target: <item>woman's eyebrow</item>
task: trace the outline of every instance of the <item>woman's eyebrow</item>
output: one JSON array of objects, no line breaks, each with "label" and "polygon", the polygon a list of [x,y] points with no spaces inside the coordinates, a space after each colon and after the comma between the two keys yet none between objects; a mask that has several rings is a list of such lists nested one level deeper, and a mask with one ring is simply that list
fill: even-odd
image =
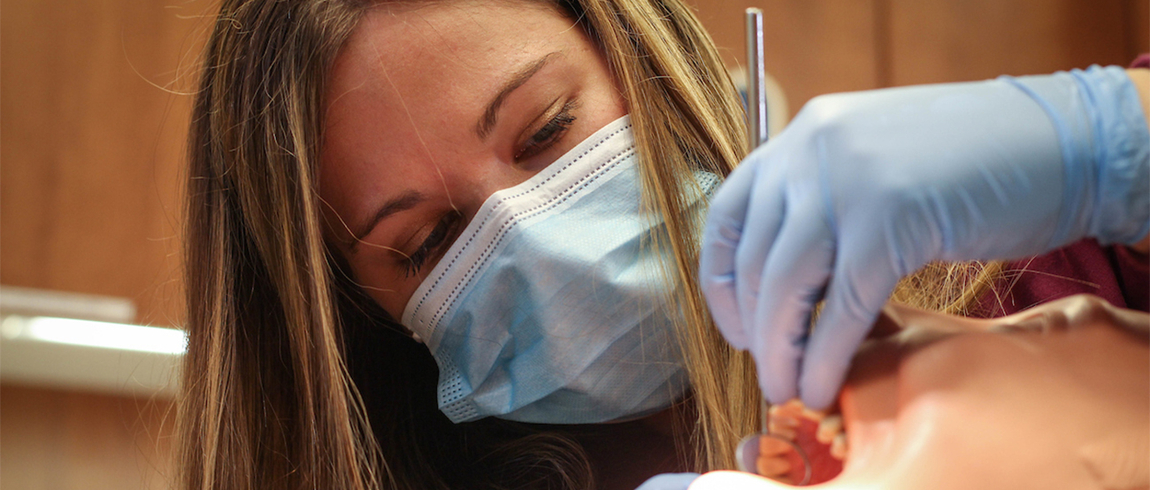
[{"label": "woman's eyebrow", "polygon": [[525,66],[515,73],[504,85],[502,89],[492,100],[488,105],[483,115],[476,125],[476,134],[485,141],[497,119],[497,112],[508,95],[525,83],[535,74],[546,65],[549,60],[559,52],[552,52]]},{"label": "woman's eyebrow", "polygon": [[413,190],[408,190],[399,196],[388,201],[381,205],[367,222],[355,230],[350,247],[350,252],[355,253],[362,238],[368,235],[375,227],[378,223],[387,217],[398,212],[410,209],[426,199],[425,195]]}]

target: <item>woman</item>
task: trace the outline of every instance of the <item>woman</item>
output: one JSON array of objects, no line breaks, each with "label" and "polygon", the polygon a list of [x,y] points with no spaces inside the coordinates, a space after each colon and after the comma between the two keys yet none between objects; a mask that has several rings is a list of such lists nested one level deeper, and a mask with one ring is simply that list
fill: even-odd
[{"label": "woman", "polygon": [[[593,2],[561,4],[380,4],[344,1],[224,2],[209,47],[192,131],[188,234],[189,346],[181,427],[181,483],[188,488],[475,488],[582,487],[592,484],[588,458],[596,462],[595,478],[631,488],[658,471],[728,467],[737,439],[755,425],[757,401],[749,359],[728,349],[709,323],[694,277],[700,213],[682,198],[698,186],[694,175],[726,174],[743,153],[741,110],[714,48],[687,8],[678,2]],[[528,163],[485,173],[495,187],[520,182],[597,129],[588,121],[609,122],[625,103],[642,160],[646,205],[658,213],[666,230],[657,257],[667,257],[671,287],[655,289],[677,298],[676,322],[701,326],[682,339],[685,362],[713,367],[690,370],[694,416],[687,426],[634,422],[610,428],[635,435],[634,443],[661,449],[645,470],[619,461],[616,441],[584,428],[530,426],[491,418],[454,426],[436,408],[436,364],[397,321],[404,301],[388,299],[394,289],[412,289],[434,264],[420,248],[442,222],[454,227],[452,212],[471,213],[480,192],[458,185],[445,163],[469,150],[496,161]],[[374,137],[390,145],[419,144],[396,150],[427,165],[382,183],[435,197],[436,209],[412,211],[426,221],[365,238],[362,226],[381,214],[326,188],[357,185],[356,152],[384,151]],[[354,121],[350,108],[374,103],[355,90],[372,67],[371,55],[386,61],[441,63],[441,77],[417,78],[432,67],[396,66],[367,78],[399,95],[393,121]],[[420,48],[417,42],[374,53],[381,46],[384,27],[425,26],[402,34],[438,36],[445,47],[399,60],[384,59]],[[496,141],[499,154],[483,145],[459,146],[434,129],[465,127],[471,141]],[[466,118],[419,105],[421,96],[449,96],[448,107]],[[387,271],[357,275],[356,269],[387,261]],[[530,54],[506,64],[484,53]],[[511,66],[490,81],[476,76]],[[486,109],[501,98],[489,124]],[[576,133],[558,141],[556,128]],[[390,241],[400,233],[415,246]],[[453,57],[450,50],[477,48]],[[568,105],[572,89],[582,97]],[[611,107],[601,116],[588,111]]]},{"label": "woman", "polygon": [[[182,486],[192,488],[582,488],[593,484],[630,489],[655,472],[729,468],[737,440],[757,427],[759,398],[750,358],[729,348],[712,325],[697,284],[696,261],[703,194],[743,156],[741,110],[714,48],[688,9],[676,1],[628,0],[533,4],[519,1],[403,3],[261,0],[224,2],[209,45],[192,128],[187,243],[189,349],[185,361],[179,449]],[[538,334],[532,339],[583,362],[580,374],[611,375],[603,365],[651,369],[645,396],[615,393],[537,386],[518,378],[505,344],[447,341],[407,320],[442,320],[438,307],[459,310],[454,303],[414,299],[455,298],[481,312],[487,301],[470,301],[440,287],[469,269],[445,265],[477,248],[454,242],[482,218],[502,216],[489,201],[522,205],[519,194],[492,194],[498,189],[518,189],[570,177],[554,164],[604,152],[599,143],[620,144],[621,179],[637,179],[626,213],[629,236],[611,236],[629,251],[615,259],[644,258],[619,293],[593,297],[619,302],[629,321],[610,325],[639,340],[652,331],[663,334],[630,355],[603,348],[588,361],[582,341],[552,343]],[[943,282],[935,270],[919,277],[923,306],[960,308],[975,296]],[[624,400],[555,419],[555,408],[604,400]],[[586,252],[600,236],[575,234],[562,246]],[[465,390],[463,409],[443,415],[444,400],[456,401],[454,386]],[[586,312],[546,310],[550,318],[593,316],[585,302]],[[511,393],[536,393],[528,402],[493,400]],[[572,282],[539,271],[515,278],[553,278],[553,286]],[[522,298],[513,289],[496,299],[514,304]],[[534,320],[537,310],[503,310],[486,314],[515,312]],[[453,362],[472,354],[487,364]],[[563,426],[562,421],[613,423]]]}]

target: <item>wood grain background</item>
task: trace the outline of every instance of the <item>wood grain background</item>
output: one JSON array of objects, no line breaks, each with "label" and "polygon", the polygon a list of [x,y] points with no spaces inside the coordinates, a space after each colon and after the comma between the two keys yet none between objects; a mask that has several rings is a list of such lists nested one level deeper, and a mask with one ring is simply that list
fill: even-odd
[{"label": "wood grain background", "polygon": [[[178,325],[182,316],[178,265],[183,143],[190,103],[187,93],[195,84],[195,62],[213,4],[203,1],[97,0],[0,0],[0,283],[129,297],[138,303],[141,323]],[[732,65],[743,62],[743,8],[754,5],[765,10],[767,68],[786,91],[792,113],[817,94],[909,84],[983,79],[1002,74],[1043,73],[1093,64],[1127,64],[1137,53],[1150,51],[1150,0],[695,0],[700,16]],[[167,404],[5,385],[0,390],[0,487],[14,489],[114,489],[159,487],[163,485]]]}]

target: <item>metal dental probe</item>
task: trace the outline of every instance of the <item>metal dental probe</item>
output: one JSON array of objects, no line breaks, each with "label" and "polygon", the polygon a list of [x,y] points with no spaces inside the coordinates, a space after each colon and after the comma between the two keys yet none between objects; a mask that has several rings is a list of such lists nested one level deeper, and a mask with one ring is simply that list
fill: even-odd
[{"label": "metal dental probe", "polygon": [[747,106],[749,151],[752,151],[760,145],[766,143],[768,135],[767,107],[765,85],[765,67],[763,49],[763,30],[762,11],[757,8],[747,8],[746,13],[747,82]]},{"label": "metal dental probe", "polygon": [[[762,11],[757,8],[746,8],[747,77],[746,92],[747,96],[748,152],[753,151],[768,140],[768,120],[765,85],[765,73]],[[809,458],[804,451],[792,441],[770,434],[770,406],[764,394],[761,398],[762,422],[761,433],[752,434],[741,441],[736,452],[736,460],[740,470],[751,473],[758,473],[757,463],[763,436],[781,440],[793,448],[804,465],[802,479],[796,485],[805,485],[811,480],[812,470]]]},{"label": "metal dental probe", "polygon": [[[748,152],[752,152],[760,145],[765,143],[768,139],[766,95],[765,90],[765,69],[763,47],[762,10],[752,7],[745,10],[747,61],[746,78],[748,137]],[[763,434],[769,434],[769,405],[764,395],[762,399],[762,426],[761,430]]]}]

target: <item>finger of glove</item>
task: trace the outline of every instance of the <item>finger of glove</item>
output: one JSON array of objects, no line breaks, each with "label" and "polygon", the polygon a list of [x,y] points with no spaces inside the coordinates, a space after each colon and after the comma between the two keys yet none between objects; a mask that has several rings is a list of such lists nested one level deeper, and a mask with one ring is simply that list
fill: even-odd
[{"label": "finger of glove", "polygon": [[766,397],[775,404],[797,397],[799,369],[802,361],[813,307],[820,300],[827,283],[833,262],[835,245],[829,229],[819,213],[806,212],[802,209],[817,209],[817,206],[802,206],[789,209],[779,236],[766,262],[759,292],[759,300],[754,318],[757,333],[752,342],[761,387]]},{"label": "finger of glove", "polygon": [[738,349],[748,349],[747,338],[736,301],[735,257],[741,238],[755,172],[752,164],[744,164],[731,173],[712,199],[704,231],[700,259],[700,273],[701,287],[712,315],[720,331],[732,346]]},{"label": "finger of glove", "polygon": [[827,408],[835,401],[849,369],[851,361],[860,344],[867,335],[899,278],[889,263],[879,258],[886,252],[855,254],[845,251],[837,256],[834,275],[826,292],[826,302],[808,342],[799,383],[802,402],[815,410]]},{"label": "finger of glove", "polygon": [[[758,304],[763,293],[761,289],[767,261],[775,246],[786,211],[786,197],[781,179],[782,173],[775,168],[760,170],[750,196],[743,233],[735,256],[735,273],[736,301],[740,318],[755,319]],[[753,339],[763,323],[744,321],[743,330]]]}]

